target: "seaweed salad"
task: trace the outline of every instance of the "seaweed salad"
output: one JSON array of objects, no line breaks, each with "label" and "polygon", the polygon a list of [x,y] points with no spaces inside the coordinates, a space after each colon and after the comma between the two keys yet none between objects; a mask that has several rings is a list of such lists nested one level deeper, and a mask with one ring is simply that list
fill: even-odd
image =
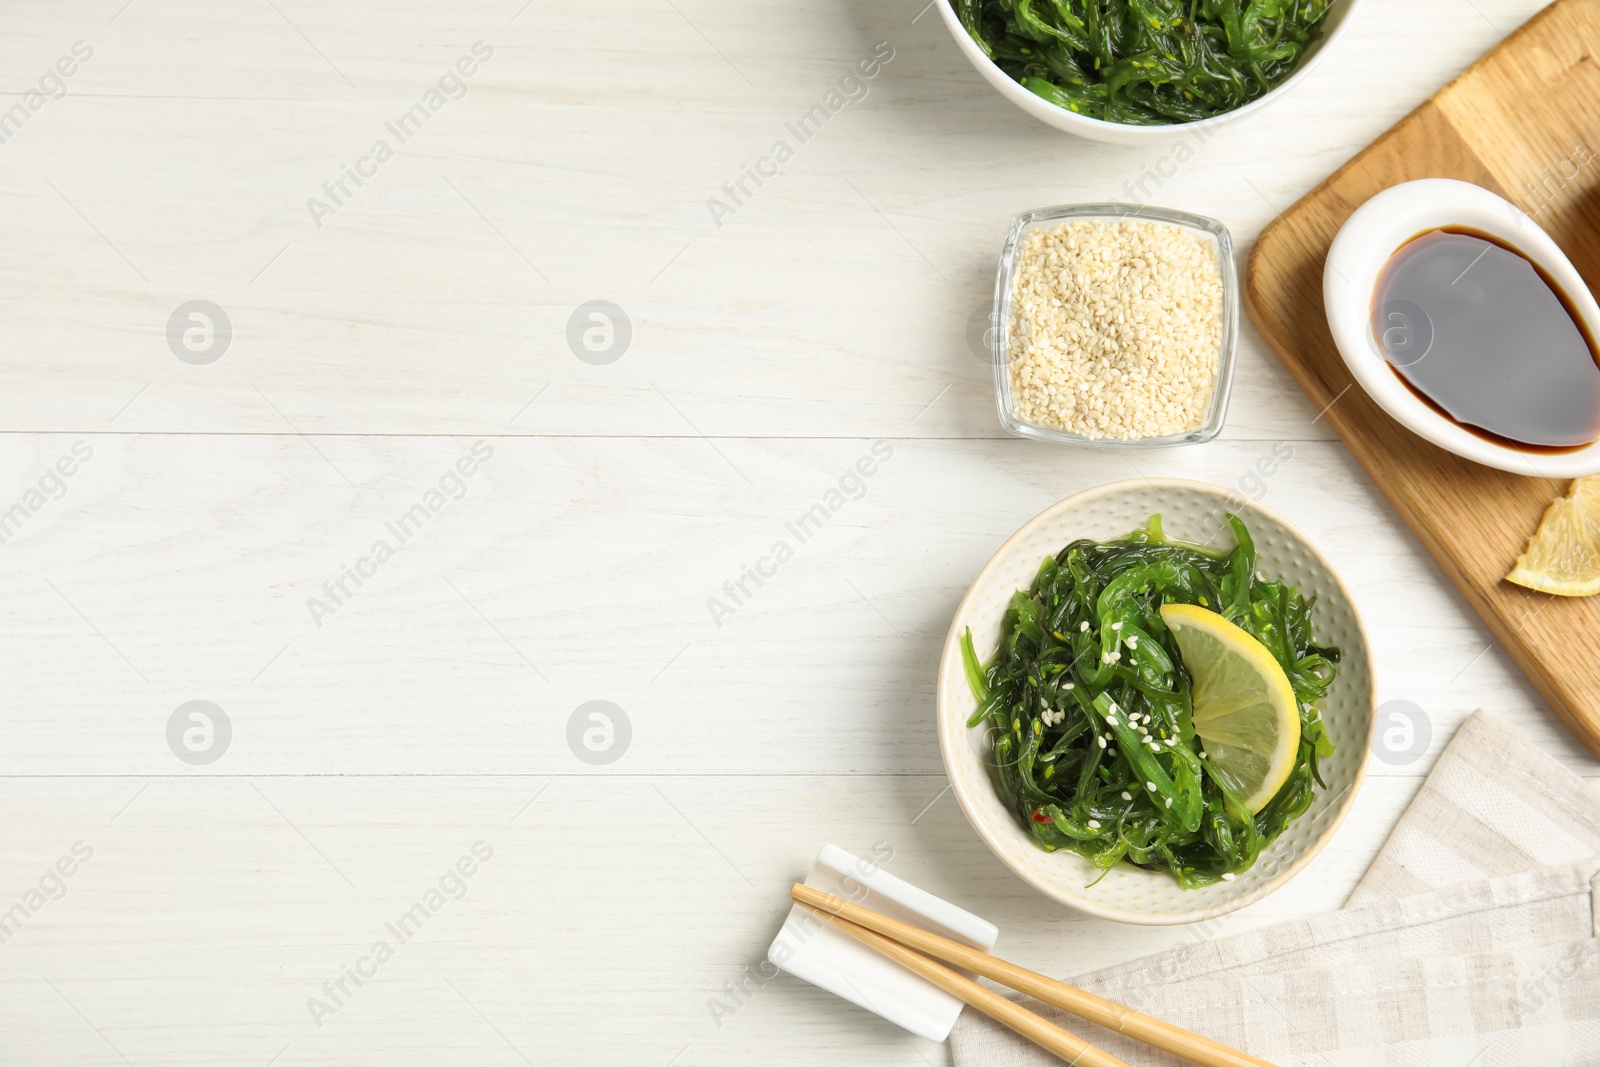
[{"label": "seaweed salad", "polygon": [[963,26],[988,57],[1031,92],[1063,108],[1094,118],[1126,124],[1153,125],[1198,121],[1231,111],[1269,92],[1289,76],[1320,33],[1332,0],[950,0]]},{"label": "seaweed salad", "polygon": [[[1041,849],[1076,851],[1104,871],[1123,861],[1170,874],[1186,890],[1213,884],[1251,868],[1264,848],[1310,807],[1322,782],[1318,764],[1335,753],[1316,706],[1335,680],[1341,650],[1316,643],[1311,616],[1313,603],[1291,586],[1258,577],[1254,544],[1243,520],[1227,516],[1238,544],[1224,553],[1165,539],[1158,515],[1142,530],[1112,541],[1077,540],[1043,562],[1030,589],[1015,593],[1005,615],[999,647],[988,665],[979,662],[969,630],[961,641],[967,677],[979,704],[969,726],[987,726],[999,794]],[[1253,812],[1207,751],[1194,726],[1194,681],[1161,610],[1164,605],[1192,605],[1216,613],[1263,645],[1287,677],[1299,719],[1298,750],[1283,785]]]}]

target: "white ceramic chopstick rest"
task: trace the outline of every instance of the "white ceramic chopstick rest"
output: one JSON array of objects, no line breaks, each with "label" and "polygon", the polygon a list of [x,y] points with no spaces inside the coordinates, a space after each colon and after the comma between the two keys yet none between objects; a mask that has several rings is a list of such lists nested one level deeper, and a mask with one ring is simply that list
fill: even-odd
[{"label": "white ceramic chopstick rest", "polygon": [[[837,930],[806,910],[794,905],[768,952],[768,959],[779,968],[858,1005],[919,1036],[938,1042],[946,1040],[963,1007],[963,1002]],[[822,847],[804,884],[986,952],[992,951],[999,935],[996,926],[882,870],[875,861],[862,859],[832,844]]]}]

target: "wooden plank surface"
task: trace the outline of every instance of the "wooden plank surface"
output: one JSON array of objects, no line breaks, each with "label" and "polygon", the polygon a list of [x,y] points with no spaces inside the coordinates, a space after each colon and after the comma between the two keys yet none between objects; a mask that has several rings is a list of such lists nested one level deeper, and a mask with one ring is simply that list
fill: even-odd
[{"label": "wooden plank surface", "polygon": [[[1292,96],[1200,144],[1122,148],[1081,143],[1024,117],[970,70],[926,0],[618,0],[604,9],[574,0],[240,0],[0,0],[0,104],[8,107],[77,39],[96,54],[0,153],[0,506],[9,507],[81,439],[95,455],[0,548],[0,892],[9,908],[79,839],[96,854],[0,951],[0,1065],[86,1067],[522,1067],[928,1067],[948,1054],[795,979],[755,977],[793,881],[828,840],[867,856],[885,842],[888,870],[995,921],[1007,957],[1062,977],[1195,940],[1339,907],[1463,717],[1483,706],[1590,779],[1600,767],[1564,730],[1253,329],[1242,329],[1237,388],[1222,440],[1161,453],[1062,451],[1001,437],[987,367],[967,346],[1010,214],[1048,204],[1114,199],[1161,167],[1150,201],[1223,219],[1243,249],[1272,218],[1530,16],[1541,0],[1368,0],[1345,39]],[[948,795],[932,727],[930,666],[964,585],[1014,527],[1066,493],[1139,474],[1197,478],[1261,496],[1322,546],[1352,589],[1372,634],[1380,700],[1419,708],[1417,751],[1376,756],[1352,816],[1307,873],[1263,903],[1201,929],[1136,929],[1072,914],[1019,882],[979,842]],[[884,73],[735,218],[713,226],[704,201],[880,39],[897,48]],[[478,38],[497,55],[337,216],[316,228],[305,200]],[[881,437],[895,457],[748,605],[716,627],[705,603]],[[319,629],[306,603],[481,438],[495,451],[444,509]],[[313,998],[479,839],[495,857],[332,1017],[311,1017]],[[174,359],[164,329],[175,306],[214,299],[237,324],[233,350],[207,367]],[[563,332],[576,306],[597,297],[622,305],[636,329],[626,357],[601,367],[574,358]],[[231,716],[231,747],[209,766],[181,762],[165,735],[174,708],[201,698]],[[605,767],[582,762],[565,734],[577,706],[610,699],[632,719],[629,749]],[[1281,442],[1294,458],[1261,475]]]},{"label": "wooden plank surface", "polygon": [[1600,4],[1592,0],[1561,0],[1540,12],[1502,45],[1413,112],[1266,228],[1251,254],[1246,290],[1250,314],[1261,333],[1413,530],[1562,718],[1591,750],[1600,754],[1600,607],[1596,599],[1565,599],[1532,592],[1502,581],[1551,500],[1565,491],[1567,483],[1508,474],[1471,463],[1426,442],[1395,422],[1353,381],[1332,340],[1323,312],[1322,275],[1327,248],[1343,223],[1365,200],[1396,183],[1427,177],[1455,178],[1479,184],[1511,200],[1551,234],[1592,287],[1600,282],[1600,152],[1600,61]]}]

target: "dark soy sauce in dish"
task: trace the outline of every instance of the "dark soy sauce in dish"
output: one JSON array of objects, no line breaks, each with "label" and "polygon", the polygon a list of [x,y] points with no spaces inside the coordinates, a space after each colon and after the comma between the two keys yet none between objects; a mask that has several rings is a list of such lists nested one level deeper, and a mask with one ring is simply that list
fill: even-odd
[{"label": "dark soy sauce in dish", "polygon": [[1379,274],[1372,304],[1371,325],[1378,347],[1398,377],[1432,409],[1476,435],[1523,452],[1574,452],[1600,439],[1600,364],[1595,343],[1566,294],[1531,260],[1487,234],[1465,229],[1438,229],[1418,235],[1392,255]]}]

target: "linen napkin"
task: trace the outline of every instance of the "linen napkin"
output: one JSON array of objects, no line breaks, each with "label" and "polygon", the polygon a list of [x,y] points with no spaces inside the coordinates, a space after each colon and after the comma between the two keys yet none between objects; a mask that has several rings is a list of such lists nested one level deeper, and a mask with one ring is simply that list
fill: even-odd
[{"label": "linen napkin", "polygon": [[1581,862],[1600,858],[1600,793],[1548,754],[1487,713],[1478,710],[1458,731],[1346,905],[1350,907],[1417,894],[1450,885],[1560,864]]},{"label": "linen napkin", "polygon": [[[1289,1067],[1600,1067],[1600,796],[1578,776],[1481,711],[1460,729],[1343,911],[1249,933],[1206,940],[1076,978],[1073,983]],[[1050,1067],[1060,1062],[977,1012],[967,1011],[949,1038],[955,1067]],[[1023,1003],[1136,1067],[1179,1067],[1182,1061],[1033,1001]]]}]

